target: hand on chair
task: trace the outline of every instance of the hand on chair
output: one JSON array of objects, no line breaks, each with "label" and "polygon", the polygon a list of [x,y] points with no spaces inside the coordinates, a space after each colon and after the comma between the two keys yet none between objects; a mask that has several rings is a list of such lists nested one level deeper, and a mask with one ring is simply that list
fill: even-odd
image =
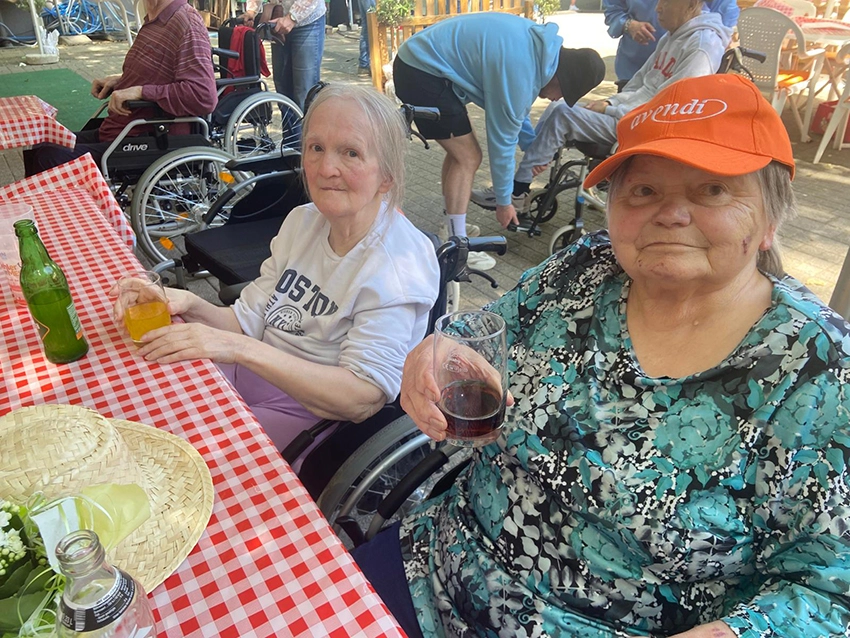
[{"label": "hand on chair", "polygon": [[250,27],[254,27],[254,19],[255,13],[254,11],[247,10],[236,18],[241,21],[244,26]]},{"label": "hand on chair", "polygon": [[285,35],[291,32],[293,28],[295,28],[296,24],[289,15],[271,21],[274,25],[274,32],[280,35]]},{"label": "hand on chair", "polygon": [[511,204],[503,206],[497,204],[496,209],[496,217],[502,227],[507,228],[510,223],[520,225],[515,207]]},{"label": "hand on chair", "polygon": [[125,106],[125,102],[132,100],[142,100],[142,86],[134,86],[112,92],[107,110],[115,115],[126,116],[130,114],[132,110]]}]

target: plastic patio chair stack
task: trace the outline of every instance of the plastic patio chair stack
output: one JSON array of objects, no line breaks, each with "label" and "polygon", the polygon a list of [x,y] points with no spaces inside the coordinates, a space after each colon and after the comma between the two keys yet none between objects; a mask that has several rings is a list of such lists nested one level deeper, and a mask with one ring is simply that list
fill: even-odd
[{"label": "plastic patio chair stack", "polygon": [[835,136],[834,148],[839,150],[850,146],[850,142],[844,142],[847,125],[850,114],[850,64],[850,43],[846,43],[838,52],[836,60],[846,66],[843,89],[818,148],[814,160],[815,165],[819,162],[831,138]]},{"label": "plastic patio chair stack", "polygon": [[[741,12],[738,24],[738,31],[742,47],[763,52],[768,56],[763,63],[747,59],[746,66],[753,76],[755,84],[780,115],[788,102],[791,106],[793,115],[801,134],[801,142],[811,141],[808,132],[812,117],[816,88],[823,66],[825,53],[823,49],[807,49],[805,38],[800,28],[791,18],[776,10],[762,7],[752,7]],[[808,92],[805,113],[801,116],[799,103],[804,92]],[[790,50],[782,48],[790,34],[792,41]]]}]

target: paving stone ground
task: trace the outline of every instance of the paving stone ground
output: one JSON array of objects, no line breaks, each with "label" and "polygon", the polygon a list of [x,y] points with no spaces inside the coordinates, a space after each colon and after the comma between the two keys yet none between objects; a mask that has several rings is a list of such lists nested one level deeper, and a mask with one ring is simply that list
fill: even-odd
[{"label": "paving stone ground", "polygon": [[[786,269],[805,283],[828,303],[850,242],[850,151],[828,150],[820,164],[811,164],[819,139],[803,144],[787,108],[784,118],[794,141],[794,153],[798,163],[795,185],[800,211],[799,217],[788,224],[781,235]],[[571,220],[572,190],[560,195],[558,215],[544,227],[543,236],[531,238],[523,234],[508,233],[509,251],[491,272],[497,279],[501,287],[495,291],[480,279],[462,286],[463,306],[477,307],[513,286],[522,272],[545,258],[551,232]],[[422,229],[437,233],[441,222],[440,170],[444,153],[436,144],[428,151],[418,141],[412,141],[407,156],[408,175],[404,211]],[[553,16],[569,46],[594,46],[603,56],[609,68],[608,78],[595,92],[600,97],[614,93],[612,65],[615,45],[605,33],[601,14],[575,14],[570,12]],[[88,80],[119,72],[127,47],[125,42],[92,42],[86,45],[61,47],[58,66],[73,70]],[[321,74],[326,81],[368,84],[368,79],[356,77],[358,41],[356,32],[328,34]],[[0,48],[0,82],[15,82],[15,74],[35,68],[19,66],[26,49]],[[0,185],[19,179],[23,176],[19,149],[0,152]],[[490,185],[482,110],[470,105],[470,114],[485,157],[476,179],[476,187]],[[493,214],[470,204],[469,221],[480,226],[483,234],[503,234]],[[193,289],[209,299],[215,298],[215,281],[207,280],[192,284]],[[605,225],[600,214],[587,214],[586,224],[591,230]],[[534,121],[546,104],[539,99],[531,115]]]}]

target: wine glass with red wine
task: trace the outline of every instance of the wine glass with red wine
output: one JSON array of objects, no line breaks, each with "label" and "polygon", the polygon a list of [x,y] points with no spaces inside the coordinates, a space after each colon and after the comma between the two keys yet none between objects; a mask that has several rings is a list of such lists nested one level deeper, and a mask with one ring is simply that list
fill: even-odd
[{"label": "wine glass with red wine", "polygon": [[448,424],[446,438],[457,445],[468,447],[478,447],[496,440],[500,434],[505,412],[507,389],[507,351],[505,322],[498,314],[480,310],[451,313],[438,318],[435,327],[434,354],[434,374],[441,393],[438,405]]}]

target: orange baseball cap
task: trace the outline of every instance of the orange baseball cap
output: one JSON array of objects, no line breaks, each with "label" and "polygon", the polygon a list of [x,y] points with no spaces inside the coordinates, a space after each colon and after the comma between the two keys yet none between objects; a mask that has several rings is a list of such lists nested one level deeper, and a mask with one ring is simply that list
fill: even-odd
[{"label": "orange baseball cap", "polygon": [[781,118],[752,82],[743,77],[731,74],[716,74],[677,81],[656,95],[653,99],[622,117],[617,126],[618,148],[614,155],[605,160],[586,177],[585,186],[591,187],[607,178],[629,157],[642,154],[664,157],[712,173],[722,175],[741,175],[757,171],[775,160],[787,166],[793,179],[795,169],[790,140]]}]

